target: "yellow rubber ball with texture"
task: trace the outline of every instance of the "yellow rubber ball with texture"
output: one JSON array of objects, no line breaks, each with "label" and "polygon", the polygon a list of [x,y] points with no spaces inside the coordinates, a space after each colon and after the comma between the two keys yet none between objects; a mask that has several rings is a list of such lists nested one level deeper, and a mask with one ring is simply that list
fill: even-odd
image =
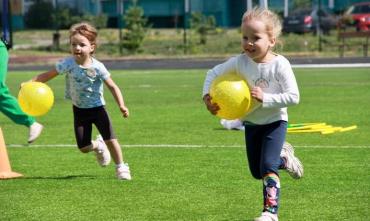
[{"label": "yellow rubber ball with texture", "polygon": [[49,86],[44,83],[38,82],[28,82],[23,84],[18,94],[18,101],[21,108],[23,112],[27,114],[35,117],[44,115],[50,110],[53,105],[54,101],[54,96],[53,92]]},{"label": "yellow rubber ball with texture", "polygon": [[248,86],[244,78],[239,75],[235,73],[228,73],[223,75],[218,76],[212,83],[210,89],[210,95],[212,98],[211,102],[217,104],[220,108],[216,115],[221,118],[230,120],[242,118],[246,114],[250,106],[251,98],[250,91]]}]

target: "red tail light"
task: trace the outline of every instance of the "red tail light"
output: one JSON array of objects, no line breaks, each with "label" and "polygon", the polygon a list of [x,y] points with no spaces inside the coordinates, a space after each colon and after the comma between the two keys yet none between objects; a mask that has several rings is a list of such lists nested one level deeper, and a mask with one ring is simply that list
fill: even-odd
[{"label": "red tail light", "polygon": [[312,22],[312,17],[310,16],[305,16],[304,20],[304,24],[311,24]]}]

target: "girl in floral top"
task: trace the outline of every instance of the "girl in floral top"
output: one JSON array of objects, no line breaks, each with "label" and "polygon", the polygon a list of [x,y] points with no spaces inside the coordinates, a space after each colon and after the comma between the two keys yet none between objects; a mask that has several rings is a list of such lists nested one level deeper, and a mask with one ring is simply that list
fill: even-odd
[{"label": "girl in floral top", "polygon": [[[71,56],[62,60],[57,63],[55,68],[47,72],[40,74],[32,79],[31,81],[46,82],[59,75],[65,75],[65,98],[71,100],[73,106],[74,126],[75,136],[79,150],[84,153],[95,151],[98,163],[102,166],[107,166],[112,158],[116,165],[116,175],[118,179],[131,180],[131,176],[128,164],[124,163],[120,145],[114,133],[111,122],[105,107],[106,103],[103,96],[103,83],[107,86],[114,97],[117,104],[124,118],[129,117],[129,111],[124,102],[122,94],[119,88],[113,80],[109,72],[104,65],[93,57],[96,47],[97,31],[91,24],[82,22],[74,25],[70,28],[70,37],[69,35]],[[94,141],[91,140],[93,123],[100,133]]]}]

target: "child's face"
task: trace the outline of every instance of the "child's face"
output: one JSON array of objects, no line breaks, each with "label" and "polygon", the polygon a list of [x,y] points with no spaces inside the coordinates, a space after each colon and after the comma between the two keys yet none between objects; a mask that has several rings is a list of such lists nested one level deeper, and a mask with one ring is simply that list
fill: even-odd
[{"label": "child's face", "polygon": [[82,35],[78,34],[74,34],[76,35],[71,36],[70,41],[71,52],[77,62],[81,62],[89,58],[90,58],[91,53],[94,51],[95,47],[95,45],[92,45],[88,39]]},{"label": "child's face", "polygon": [[248,20],[243,23],[241,28],[242,32],[242,42],[241,40],[242,47],[245,53],[256,62],[259,63],[268,62],[271,57],[270,49],[275,45],[275,38],[270,38],[266,30],[266,25],[262,21],[255,19],[251,19],[253,20]]}]

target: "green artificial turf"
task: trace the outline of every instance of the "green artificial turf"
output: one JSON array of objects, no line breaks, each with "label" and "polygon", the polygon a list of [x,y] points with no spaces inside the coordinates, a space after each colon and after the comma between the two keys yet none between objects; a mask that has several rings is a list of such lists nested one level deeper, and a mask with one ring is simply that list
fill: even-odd
[{"label": "green artificial turf", "polygon": [[[48,82],[55,94],[55,103],[51,111],[37,120],[46,126],[41,136],[33,145],[26,146],[28,129],[15,124],[1,114],[0,121],[13,171],[22,173],[25,177],[18,179],[0,180],[0,220],[187,220],[250,220],[259,215],[262,207],[262,184],[250,175],[245,155],[243,131],[231,131],[223,129],[218,119],[208,113],[201,99],[201,92],[206,70],[176,70],[128,71],[112,71],[113,78],[122,90],[131,114],[129,119],[122,118],[113,98],[106,88],[105,95],[109,112],[126,160],[131,166],[133,181],[116,181],[113,164],[105,168],[98,167],[93,154],[81,154],[76,148],[73,130],[71,103],[63,99],[64,87],[64,78],[60,77]],[[331,68],[327,69],[294,69],[301,93],[301,103],[297,106],[289,108],[290,123],[323,122],[336,126],[359,126],[356,130],[326,135],[317,133],[303,134],[288,134],[287,140],[296,147],[295,152],[304,164],[305,174],[301,180],[294,180],[281,171],[281,195],[280,220],[367,220],[367,209],[370,202],[370,148],[369,144],[370,118],[370,73],[368,68]],[[37,72],[9,72],[7,82],[12,92],[16,96],[20,83],[33,77]]]}]

